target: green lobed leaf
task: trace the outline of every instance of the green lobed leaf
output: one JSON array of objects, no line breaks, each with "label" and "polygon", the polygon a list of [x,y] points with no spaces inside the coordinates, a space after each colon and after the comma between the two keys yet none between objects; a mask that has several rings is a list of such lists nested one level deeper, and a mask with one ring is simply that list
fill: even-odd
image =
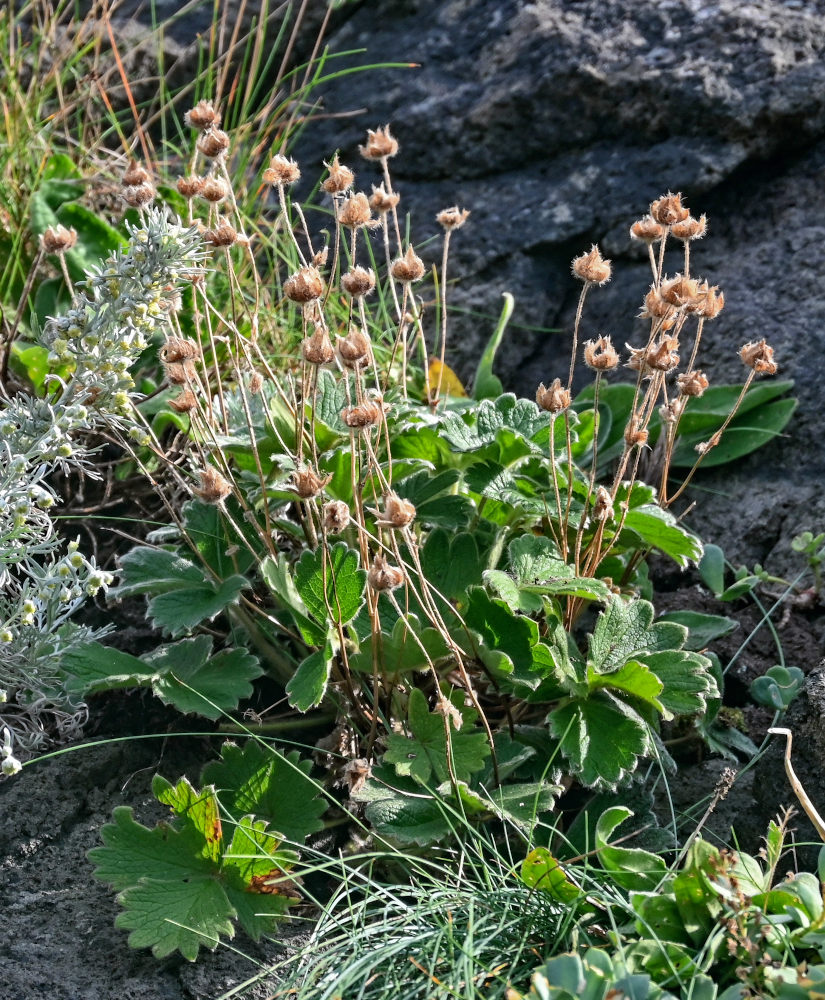
[{"label": "green lobed leaf", "polygon": [[241,647],[219,651],[200,663],[194,658],[188,660],[185,666],[178,666],[174,670],[157,677],[153,684],[154,693],[167,704],[173,704],[181,713],[196,713],[213,720],[220,718],[222,714],[236,709],[240,701],[251,696],[253,688],[251,682],[262,675],[264,671],[257,657]]},{"label": "green lobed leaf", "polygon": [[672,717],[658,698],[664,687],[663,681],[645,664],[635,660],[628,660],[619,669],[608,674],[589,673],[588,679],[591,690],[602,688],[608,688],[622,693],[649,705],[668,718]]},{"label": "green lobed leaf", "polygon": [[365,805],[365,816],[373,829],[382,836],[391,838],[400,843],[426,845],[442,839],[452,832],[449,815],[444,807],[434,795],[422,795],[421,786],[411,781],[398,778],[390,768],[380,767],[373,770],[373,775],[359,791],[353,793],[353,799]]},{"label": "green lobed leaf", "polygon": [[220,860],[223,838],[219,810],[214,788],[207,786],[200,790],[194,788],[186,777],[182,777],[175,786],[159,775],[155,775],[152,784],[152,793],[159,802],[166,805],[191,828],[200,835],[203,843],[198,854],[208,860],[216,863]]},{"label": "green lobed leaf", "polygon": [[546,848],[538,847],[529,852],[522,863],[520,874],[522,880],[529,888],[541,890],[560,902],[568,904],[582,897],[584,893],[580,886],[571,879],[567,871],[562,865]]},{"label": "green lobed leaf", "polygon": [[[433,627],[423,628],[417,616],[408,615],[406,620],[399,618],[395,623],[391,634],[382,631],[378,645],[377,662],[379,671],[383,676],[429,669],[428,657],[434,662],[450,654],[450,650],[442,634]],[[348,664],[352,671],[368,674],[372,674],[374,665],[372,642],[368,640],[358,653],[350,654]]]},{"label": "green lobed leaf", "polygon": [[315,552],[305,551],[294,569],[295,585],[310,614],[321,623],[347,623],[356,615],[363,601],[366,584],[366,571],[359,568],[359,555],[343,542],[338,542],[330,549],[321,546]]},{"label": "green lobed leaf", "polygon": [[710,670],[710,662],[708,658],[699,653],[676,650],[640,654],[639,659],[659,678],[663,685],[659,700],[666,711],[674,716],[704,713],[708,699],[718,696],[716,683]]},{"label": "green lobed leaf", "polygon": [[206,620],[213,620],[230,605],[238,602],[242,590],[250,588],[249,582],[244,576],[234,575],[216,585],[210,582],[205,582],[193,587],[183,587],[160,594],[150,599],[148,609],[154,626],[169,632],[173,637],[181,635]]},{"label": "green lobed leaf", "polygon": [[692,611],[681,611],[677,610],[663,614],[658,621],[666,621],[675,622],[685,627],[688,631],[685,648],[694,651],[699,651],[703,649],[716,639],[726,636],[739,627],[739,623],[728,617],[708,614]]},{"label": "green lobed leaf", "polygon": [[181,588],[206,583],[204,571],[175,551],[144,546],[137,546],[121,557],[120,564],[121,578],[119,584],[109,590],[109,597],[120,599],[138,594],[161,594]]},{"label": "green lobed leaf", "polygon": [[457,600],[464,597],[468,587],[481,583],[483,564],[474,536],[466,532],[448,533],[444,528],[435,528],[429,535],[421,550],[421,560],[423,572],[429,584],[449,600]]},{"label": "green lobed leaf", "polygon": [[616,806],[605,811],[599,819],[596,828],[596,848],[601,865],[609,874],[612,881],[626,889],[641,891],[652,891],[660,884],[667,873],[667,865],[659,855],[642,849],[624,846],[614,846],[609,843],[617,828],[633,815],[632,810],[624,806]]},{"label": "green lobed leaf", "polygon": [[152,681],[155,673],[152,667],[136,657],[95,641],[72,647],[62,655],[61,667],[68,675],[65,684],[66,690],[70,695],[82,698],[89,694],[110,690],[116,690],[147,685]]},{"label": "green lobed leaf", "polygon": [[325,694],[331,670],[333,653],[328,642],[322,649],[314,651],[301,662],[293,676],[287,684],[286,691],[290,705],[302,712],[306,712],[320,704]]},{"label": "green lobed leaf", "polygon": [[468,593],[469,601],[465,613],[465,620],[468,627],[478,632],[490,649],[505,653],[512,661],[517,669],[529,670],[533,661],[532,648],[538,640],[538,628],[535,622],[526,617],[513,613],[503,601],[491,599],[482,587],[471,587]]},{"label": "green lobed leaf", "polygon": [[341,418],[341,413],[349,404],[346,381],[344,378],[336,378],[331,371],[322,368],[318,374],[318,384],[315,417],[328,428],[340,436],[349,436],[350,430]]},{"label": "green lobed leaf", "polygon": [[680,566],[685,567],[691,562],[698,562],[702,555],[703,549],[700,539],[681,525],[671,513],[652,504],[629,509],[624,520],[624,530],[632,532],[640,538],[644,545],[655,548],[672,558]]}]

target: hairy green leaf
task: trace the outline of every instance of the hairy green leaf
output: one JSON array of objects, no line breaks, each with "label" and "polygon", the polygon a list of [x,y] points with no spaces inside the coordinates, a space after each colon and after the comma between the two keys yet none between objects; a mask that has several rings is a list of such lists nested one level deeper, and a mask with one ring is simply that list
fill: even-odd
[{"label": "hairy green leaf", "polygon": [[293,676],[287,684],[286,691],[290,704],[301,712],[305,712],[320,704],[325,694],[331,670],[333,652],[328,642],[322,649],[314,651],[301,662]]},{"label": "hairy green leaf", "polygon": [[366,571],[359,568],[359,555],[343,542],[338,542],[330,549],[321,546],[314,552],[306,550],[295,567],[294,576],[296,588],[311,615],[321,623],[347,623],[355,616],[362,603],[366,584]]}]

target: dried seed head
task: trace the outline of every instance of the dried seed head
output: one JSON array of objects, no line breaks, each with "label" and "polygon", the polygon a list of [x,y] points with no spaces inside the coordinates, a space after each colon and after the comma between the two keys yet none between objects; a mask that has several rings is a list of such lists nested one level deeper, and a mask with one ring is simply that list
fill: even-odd
[{"label": "dried seed head", "polygon": [[664,232],[663,228],[651,215],[647,215],[634,223],[630,228],[630,234],[631,238],[640,240],[649,244],[661,240]]},{"label": "dried seed head", "polygon": [[718,286],[709,286],[705,281],[700,287],[700,295],[701,303],[697,311],[700,316],[707,319],[713,319],[721,312],[725,304],[725,299],[724,294],[718,290]]},{"label": "dried seed head", "polygon": [[645,297],[643,309],[640,316],[647,318],[665,319],[671,314],[675,312],[675,307],[665,300],[659,288],[655,286],[651,286],[650,290]]},{"label": "dried seed head", "polygon": [[69,250],[77,244],[77,231],[73,228],[67,228],[60,224],[56,226],[47,228],[40,237],[40,245],[44,252],[48,254],[62,254]]},{"label": "dried seed head", "polygon": [[205,502],[217,504],[226,499],[230,494],[232,490],[231,484],[215,469],[207,466],[200,474],[200,486],[192,491]]},{"label": "dried seed head", "polygon": [[686,402],[686,397],[680,396],[663,404],[659,408],[659,412],[662,422],[666,424],[675,424],[679,419],[684,409]]},{"label": "dried seed head", "polygon": [[662,337],[658,342],[651,345],[646,352],[645,363],[648,367],[657,371],[669,372],[679,364],[678,343],[678,338]]},{"label": "dried seed head", "polygon": [[358,405],[346,408],[341,413],[342,420],[349,427],[355,429],[362,429],[374,426],[379,423],[384,412],[384,406],[377,401],[370,400]]},{"label": "dried seed head", "polygon": [[378,526],[396,529],[401,529],[408,526],[415,518],[417,508],[409,501],[401,498],[394,492],[390,492],[384,496],[384,505],[383,510],[378,517],[376,522]]},{"label": "dried seed head", "polygon": [[383,182],[377,186],[373,185],[369,203],[373,211],[379,215],[383,215],[387,213],[397,206],[400,200],[400,194],[393,191],[388,192],[385,188]]},{"label": "dried seed head", "polygon": [[226,198],[229,193],[229,188],[226,182],[223,178],[216,176],[209,176],[204,179],[199,193],[205,200],[213,204],[218,203]]},{"label": "dried seed head", "polygon": [[198,151],[208,158],[215,158],[223,154],[228,150],[230,142],[229,137],[227,133],[217,128],[211,128],[207,131],[204,131],[198,139],[196,144]]},{"label": "dried seed head", "polygon": [[571,402],[571,392],[562,386],[560,379],[556,378],[548,389],[542,382],[536,392],[536,402],[541,409],[556,415],[569,407]]},{"label": "dried seed head", "polygon": [[121,184],[125,187],[141,185],[151,181],[150,175],[144,168],[134,161],[131,161],[129,165],[124,172],[121,179]]},{"label": "dried seed head", "polygon": [[611,370],[619,364],[619,355],[613,347],[610,337],[603,336],[596,340],[587,341],[584,347],[584,358],[586,365],[592,369],[599,371]]},{"label": "dried seed head", "polygon": [[624,433],[624,439],[628,446],[632,447],[637,446],[643,446],[647,443],[648,437],[648,430],[640,428],[638,418],[633,418],[626,427]]},{"label": "dried seed head", "polygon": [[201,100],[195,107],[184,114],[184,121],[187,126],[196,129],[200,131],[204,131],[212,127],[217,127],[220,123],[221,118],[210,101]]},{"label": "dried seed head", "polygon": [[330,363],[334,357],[334,351],[326,327],[321,324],[317,324],[312,335],[303,341],[301,347],[303,357],[309,364],[320,365]]},{"label": "dried seed head", "polygon": [[707,218],[704,214],[697,219],[689,215],[682,221],[672,225],[670,231],[674,237],[685,242],[702,238],[707,233]]},{"label": "dried seed head", "polygon": [[448,232],[459,228],[464,225],[470,213],[468,209],[459,209],[458,206],[453,206],[439,212],[436,216],[436,221]]},{"label": "dried seed head", "polygon": [[650,214],[656,222],[668,227],[686,220],[690,212],[681,204],[681,194],[669,192],[652,203],[650,207]]},{"label": "dried seed head", "polygon": [[311,261],[312,266],[319,269],[325,266],[327,262],[329,253],[329,247],[325,245],[322,249],[314,254]]},{"label": "dried seed head", "polygon": [[343,365],[348,368],[355,369],[367,365],[371,357],[371,343],[369,337],[361,328],[351,327],[346,337],[337,339],[336,346]]},{"label": "dried seed head", "polygon": [[159,354],[162,361],[169,363],[174,363],[190,360],[200,356],[200,348],[195,342],[189,339],[173,337],[168,340],[160,350]]},{"label": "dried seed head", "polygon": [[692,372],[681,374],[676,379],[678,387],[682,395],[692,397],[700,397],[708,387],[709,381],[706,375],[701,371],[692,371]]},{"label": "dried seed head", "polygon": [[299,497],[305,500],[310,499],[320,494],[325,486],[332,479],[332,475],[320,476],[310,466],[305,466],[292,473],[292,485]]},{"label": "dried seed head", "polygon": [[214,228],[205,230],[203,234],[204,241],[215,247],[228,247],[238,242],[239,237],[237,231],[225,218],[219,219]]},{"label": "dried seed head", "polygon": [[199,194],[204,184],[204,177],[194,176],[182,177],[178,178],[176,184],[178,192],[185,198],[190,199]]},{"label": "dried seed head", "polygon": [[341,207],[338,217],[339,223],[343,226],[354,230],[373,223],[369,201],[366,195],[362,192],[358,192],[348,198]]},{"label": "dried seed head", "polygon": [[138,185],[124,187],[121,192],[121,196],[126,204],[131,207],[140,208],[150,203],[155,196],[156,192],[154,187],[149,181]]},{"label": "dried seed head", "polygon": [[390,133],[389,124],[376,130],[367,130],[367,139],[364,145],[359,145],[359,152],[366,160],[378,160],[395,156],[400,148],[396,139]]},{"label": "dried seed head", "polygon": [[698,280],[678,274],[674,278],[663,280],[660,290],[662,297],[666,302],[676,307],[681,308],[688,312],[693,312],[700,308],[703,300]]},{"label": "dried seed head", "polygon": [[592,516],[595,521],[602,522],[613,519],[614,515],[612,498],[608,490],[603,486],[599,486],[596,493],[596,497],[594,503]]},{"label": "dried seed head", "polygon": [[285,281],[284,286],[284,294],[289,300],[297,303],[304,304],[320,298],[324,293],[325,288],[323,280],[317,268],[311,265],[303,267]]},{"label": "dried seed head", "polygon": [[350,759],[343,768],[343,776],[347,786],[349,795],[356,796],[364,787],[367,781],[372,775],[371,767],[368,761],[364,758]]},{"label": "dried seed head", "polygon": [[603,258],[598,247],[594,244],[588,252],[577,257],[572,262],[571,268],[574,275],[587,284],[603,285],[610,280],[612,272],[611,262]]},{"label": "dried seed head", "polygon": [[375,275],[372,269],[356,266],[341,276],[341,286],[345,292],[355,299],[360,298],[370,293],[375,288]]},{"label": "dried seed head", "polygon": [[773,359],[773,350],[763,339],[758,342],[750,342],[744,345],[739,353],[744,364],[758,374],[774,375],[778,368],[777,364]]},{"label": "dried seed head", "polygon": [[412,246],[408,246],[404,255],[397,258],[392,264],[390,270],[391,276],[401,283],[411,283],[419,280],[425,275],[425,266],[422,260],[415,253]]},{"label": "dried seed head", "polygon": [[349,524],[350,516],[349,506],[344,501],[330,501],[323,506],[323,524],[326,531],[334,534],[338,534],[344,531]]},{"label": "dried seed head", "polygon": [[712,435],[710,439],[695,446],[695,450],[701,455],[704,455],[715,447],[720,443],[722,434],[719,430],[716,433]]},{"label": "dried seed head", "polygon": [[250,394],[255,395],[259,394],[263,388],[264,378],[262,374],[258,371],[253,371],[250,375],[248,385],[248,387]]},{"label": "dried seed head", "polygon": [[344,192],[350,188],[354,181],[354,174],[352,170],[346,166],[341,164],[337,152],[330,163],[324,163],[328,170],[328,176],[321,185],[324,191],[331,194],[339,194]]},{"label": "dried seed head", "polygon": [[183,360],[178,362],[164,362],[163,365],[165,375],[168,382],[174,385],[184,385],[197,379],[197,372],[193,362],[190,360]]},{"label": "dried seed head", "polygon": [[190,388],[185,388],[177,397],[169,400],[169,405],[176,411],[180,413],[189,412],[197,407],[197,398]]},{"label": "dried seed head", "polygon": [[404,575],[402,570],[389,564],[383,555],[377,553],[368,573],[368,582],[372,589],[378,592],[393,590],[400,586],[404,581]]},{"label": "dried seed head", "polygon": [[269,167],[262,172],[262,179],[265,183],[277,186],[287,186],[297,181],[300,177],[300,170],[295,160],[277,153],[270,161]]}]

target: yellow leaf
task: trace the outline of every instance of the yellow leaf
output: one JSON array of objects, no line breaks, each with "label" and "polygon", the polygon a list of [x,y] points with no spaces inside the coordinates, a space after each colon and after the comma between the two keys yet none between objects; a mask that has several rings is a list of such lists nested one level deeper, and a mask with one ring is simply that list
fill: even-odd
[{"label": "yellow leaf", "polygon": [[439,390],[439,394],[461,397],[466,397],[467,393],[455,372],[447,365],[442,363],[437,359],[432,359],[429,364],[428,374],[432,394]]}]

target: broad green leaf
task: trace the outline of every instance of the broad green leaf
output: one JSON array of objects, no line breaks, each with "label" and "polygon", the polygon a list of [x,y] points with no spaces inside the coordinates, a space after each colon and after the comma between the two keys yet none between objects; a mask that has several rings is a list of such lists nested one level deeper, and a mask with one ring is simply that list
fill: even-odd
[{"label": "broad green leaf", "polygon": [[592,690],[606,687],[630,696],[652,707],[667,719],[673,717],[665,709],[658,697],[664,688],[663,682],[645,664],[635,660],[628,660],[619,669],[608,674],[600,674],[590,671],[587,679]]},{"label": "broad green leaf", "polygon": [[349,437],[350,431],[341,418],[341,411],[350,405],[345,378],[337,377],[330,371],[326,369],[321,369],[318,374],[317,402],[315,415],[316,419],[322,422],[325,426],[338,435]]},{"label": "broad green leaf", "polygon": [[703,555],[698,565],[699,573],[703,581],[717,598],[724,591],[725,559],[723,551],[718,545],[705,544]]},{"label": "broad green leaf", "polygon": [[[442,634],[434,628],[423,628],[416,615],[409,615],[406,621],[399,618],[394,625],[392,634],[381,632],[377,653],[377,664],[380,675],[391,675],[413,671],[430,669],[427,656],[434,662],[450,654],[450,650]],[[348,663],[351,670],[372,675],[374,667],[374,655],[371,641],[367,640],[359,652],[349,656]]]},{"label": "broad green leaf", "polygon": [[553,810],[557,799],[563,791],[562,786],[541,781],[526,783],[506,783],[497,788],[486,790],[485,795],[488,802],[488,808],[492,807],[493,811],[503,819],[508,819],[527,830],[532,830],[538,817]]},{"label": "broad green leaf", "polygon": [[750,692],[753,699],[759,704],[783,712],[788,708],[796,696],[802,690],[805,681],[804,674],[799,668],[793,667],[787,668],[777,665],[772,667],[763,675],[757,678],[751,683]]},{"label": "broad green leaf", "polygon": [[448,812],[435,796],[422,794],[421,786],[409,780],[399,779],[388,767],[374,769],[372,778],[367,781],[361,790],[352,795],[355,800],[365,804],[365,815],[372,828],[381,836],[403,843],[426,845],[448,836],[453,830]]},{"label": "broad green leaf", "polygon": [[680,611],[676,610],[662,615],[659,621],[666,621],[675,622],[687,628],[688,634],[684,649],[699,651],[703,649],[716,639],[726,636],[739,627],[739,622],[724,616],[706,614],[692,611]]},{"label": "broad green leaf", "polygon": [[512,394],[505,394],[494,401],[487,399],[481,401],[475,413],[474,426],[458,414],[449,414],[442,426],[442,435],[457,452],[472,452],[494,442],[499,432],[503,430],[514,432],[523,442],[528,442],[531,449],[538,450],[538,446],[532,443],[532,439],[542,430],[549,426],[550,415],[541,410],[532,400],[518,399]]},{"label": "broad green leaf", "polygon": [[[408,719],[409,736],[390,732],[387,737],[387,750],[384,756],[384,762],[395,765],[398,776],[410,776],[425,785],[434,775],[438,784],[450,778],[447,762],[447,740],[444,715],[437,712],[430,713],[424,692],[414,687],[409,694]],[[482,769],[490,751],[485,733],[471,730],[478,713],[463,706],[463,692],[457,690],[449,699],[463,716],[463,725],[457,732],[449,718],[451,756],[454,774],[458,780],[469,781],[471,774]]]},{"label": "broad green leaf", "polygon": [[[723,433],[720,443],[709,451],[703,462],[703,467],[707,468],[729,463],[750,453],[768,443],[782,432],[792,417],[798,403],[797,399],[784,399],[771,402],[737,415]],[[712,437],[712,431],[679,434],[671,463],[673,467],[691,467],[696,461],[696,446]]]},{"label": "broad green leaf", "polygon": [[692,561],[697,562],[702,556],[703,549],[700,539],[683,527],[670,512],[652,504],[629,509],[624,520],[624,530],[632,532],[640,538],[645,545],[658,549],[670,557],[680,566],[685,567]]},{"label": "broad green leaf", "polygon": [[541,890],[560,902],[568,904],[582,897],[584,893],[580,886],[570,878],[566,869],[546,848],[539,847],[532,850],[522,863],[520,874],[522,880],[529,888]]},{"label": "broad green leaf", "polygon": [[503,601],[491,599],[481,587],[472,587],[469,592],[469,601],[465,614],[466,624],[481,635],[486,646],[493,650],[505,653],[512,661],[517,670],[530,670],[533,661],[532,648],[538,640],[538,627],[532,619],[513,613]]},{"label": "broad green leaf", "polygon": [[642,891],[652,891],[660,884],[667,872],[665,861],[657,854],[638,848],[623,846],[611,846],[610,841],[617,828],[634,813],[625,806],[616,806],[605,811],[600,817],[596,827],[596,847],[601,865],[610,875],[612,881],[627,889]]},{"label": "broad green leaf", "polygon": [[659,699],[665,710],[674,716],[704,713],[708,699],[718,695],[716,684],[710,671],[710,660],[699,653],[682,651],[675,649],[670,651],[641,654],[639,658],[661,681],[663,686]]},{"label": "broad green leaf", "polygon": [[305,551],[295,568],[294,577],[296,588],[311,615],[319,622],[347,624],[356,614],[362,604],[366,583],[366,571],[359,568],[359,555],[343,542],[337,542],[330,550],[320,546],[315,552]]},{"label": "broad green leaf", "polygon": [[320,704],[325,694],[331,670],[333,653],[328,643],[323,648],[312,653],[303,660],[286,686],[286,691],[290,705],[305,713]]},{"label": "broad green leaf", "polygon": [[569,577],[574,575],[573,568],[565,562],[554,542],[546,537],[525,533],[514,539],[508,546],[509,565],[517,581],[526,584],[541,584],[564,576]]},{"label": "broad green leaf", "polygon": [[653,745],[649,727],[630,707],[609,693],[603,691],[585,699],[575,699],[561,705],[551,712],[549,718],[551,732],[560,742],[561,750],[572,771],[587,788],[614,788],[635,770],[640,757],[651,753]]},{"label": "broad green leaf", "polygon": [[271,828],[293,843],[301,843],[311,834],[324,828],[320,818],[327,807],[326,799],[317,784],[310,777],[311,761],[300,759],[297,750],[286,754],[249,739],[242,749],[233,743],[225,743],[221,750],[221,760],[208,763],[202,774],[202,782],[215,785],[222,807],[236,820],[249,813],[265,818]]},{"label": "broad green leaf", "polygon": [[68,675],[65,688],[69,694],[82,698],[96,692],[142,686],[150,683],[155,673],[153,668],[134,656],[96,642],[88,642],[71,648],[62,655],[61,666]]},{"label": "broad green leaf", "polygon": [[421,550],[421,559],[423,571],[428,583],[448,600],[458,600],[464,597],[468,587],[481,583],[483,565],[474,536],[468,533],[448,533],[444,528],[435,528],[429,535]]},{"label": "broad green leaf", "polygon": [[268,555],[260,565],[260,572],[264,581],[281,604],[288,609],[305,643],[310,646],[322,646],[326,641],[329,629],[318,624],[310,618],[306,607],[296,587],[291,569],[284,553],[278,553],[277,559]]},{"label": "broad green leaf", "polygon": [[511,610],[515,612],[520,611],[526,614],[536,614],[542,611],[543,603],[540,595],[530,592],[519,586],[517,582],[506,572],[499,570],[484,570],[483,575],[483,580],[496,597],[504,601]]},{"label": "broad green leaf", "polygon": [[165,702],[173,705],[182,713],[196,713],[215,721],[225,713],[236,709],[240,701],[251,696],[253,688],[251,682],[263,674],[263,670],[257,657],[240,647],[221,651],[200,662],[194,657],[183,666],[179,666],[156,678],[153,683],[154,693]]},{"label": "broad green leaf", "polygon": [[150,599],[148,607],[153,625],[167,631],[174,637],[189,631],[204,620],[212,620],[229,606],[238,602],[242,590],[249,588],[249,583],[244,576],[234,575],[216,585],[206,581],[199,585],[170,590]]},{"label": "broad green leaf", "polygon": [[434,475],[426,471],[417,472],[395,482],[395,490],[399,496],[410,501],[416,508],[416,521],[443,527],[454,531],[466,525],[472,516],[474,508],[472,502],[468,497],[458,494],[445,494],[446,490],[450,489],[458,482],[460,475],[457,469],[446,469]]},{"label": "broad green leaf", "polygon": [[132,549],[120,559],[121,580],[118,585],[109,590],[109,597],[120,599],[138,594],[160,594],[182,588],[205,583],[204,571],[174,551],[143,546],[139,546]]},{"label": "broad green leaf", "polygon": [[[204,562],[222,579],[237,573],[246,573],[256,560],[249,548],[230,525],[218,506],[193,499],[183,506],[184,524],[187,536],[191,539]],[[243,512],[233,498],[229,498],[226,502],[235,522],[244,529],[246,542],[254,547],[260,544],[252,528],[243,517]]]},{"label": "broad green leaf", "polygon": [[589,642],[588,665],[590,670],[600,673],[607,673],[617,668],[635,653],[648,649],[648,631],[653,619],[653,606],[644,601],[633,601],[627,602],[615,597],[599,616],[593,633]]},{"label": "broad green leaf", "polygon": [[223,837],[218,805],[214,788],[206,786],[201,790],[195,789],[186,777],[181,778],[175,786],[160,776],[156,774],[152,783],[152,793],[159,802],[170,807],[175,814],[185,819],[187,824],[200,834],[203,842],[200,854],[206,859],[217,863],[220,859]]}]

